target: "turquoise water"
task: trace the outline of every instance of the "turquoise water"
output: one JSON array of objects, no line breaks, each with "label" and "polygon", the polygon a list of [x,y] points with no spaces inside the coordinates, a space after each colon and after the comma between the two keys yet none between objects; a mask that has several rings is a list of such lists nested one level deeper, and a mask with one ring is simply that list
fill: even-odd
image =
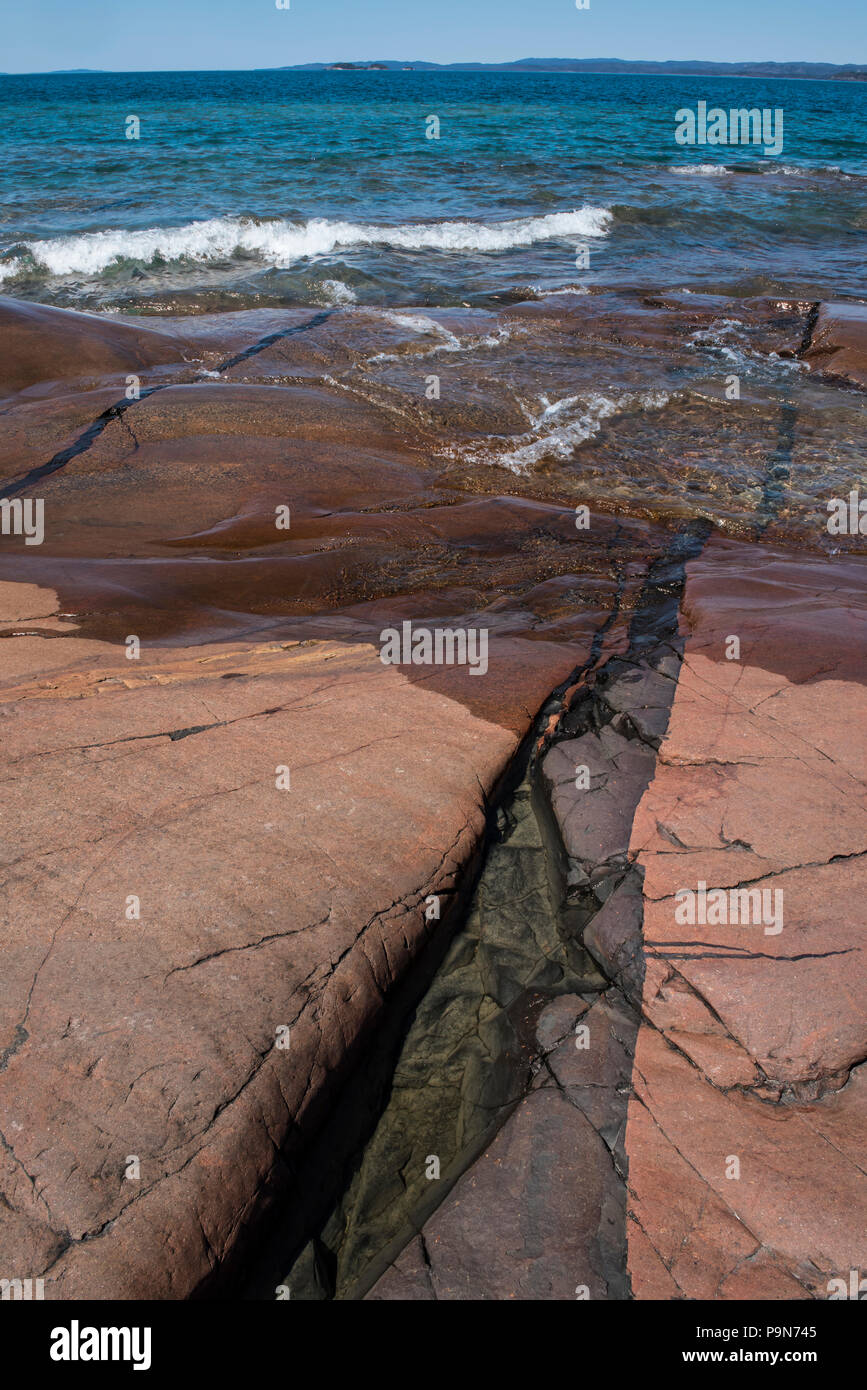
[{"label": "turquoise water", "polygon": [[[567,285],[630,285],[715,291],[740,296],[768,293],[818,297],[864,294],[867,85],[853,82],[567,74],[263,73],[0,76],[0,289],[53,303],[152,310],[302,303],[483,305],[524,292],[544,293]],[[710,106],[783,109],[784,149],[766,158],[762,146],[682,146],[675,143],[675,111],[704,101]],[[124,137],[129,115],[140,118],[140,139]],[[431,114],[440,120],[440,139],[425,138]]]}]

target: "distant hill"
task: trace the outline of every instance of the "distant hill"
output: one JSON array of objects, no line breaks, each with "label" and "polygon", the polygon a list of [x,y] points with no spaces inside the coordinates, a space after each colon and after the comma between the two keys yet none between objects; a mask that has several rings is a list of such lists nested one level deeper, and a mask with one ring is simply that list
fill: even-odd
[{"label": "distant hill", "polygon": [[506,63],[464,63],[440,64],[418,60],[380,60],[365,62],[308,63],[283,67],[281,71],[374,70],[398,71],[403,70],[458,72],[489,71],[571,72],[664,75],[733,76],[775,78],[850,79],[867,80],[867,66],[804,62],[779,62],[765,61],[728,63],[694,60],[656,62],[607,58],[589,59],[527,58]]},{"label": "distant hill", "polygon": [[[789,78],[860,81],[867,81],[867,65],[808,62],[781,62],[763,61],[728,63],[697,60],[648,61],[607,58],[585,59],[541,58],[525,58],[513,62],[495,63],[478,62],[441,64],[420,60],[386,60],[322,62],[290,65],[260,71],[312,72],[331,71],[363,72],[367,71],[506,72],[529,72],[699,76],[718,77]],[[114,75],[106,70],[79,68],[54,70],[44,75]],[[0,71],[0,76],[12,75]]]}]

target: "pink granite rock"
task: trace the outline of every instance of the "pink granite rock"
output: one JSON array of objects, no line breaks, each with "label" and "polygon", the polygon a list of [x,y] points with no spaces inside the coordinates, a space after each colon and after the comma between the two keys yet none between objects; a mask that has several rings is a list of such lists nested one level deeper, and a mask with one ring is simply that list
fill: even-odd
[{"label": "pink granite rock", "polygon": [[[0,639],[14,662],[0,691],[3,744],[3,898],[4,986],[0,1008],[0,1108],[3,1132],[0,1227],[6,1269],[46,1278],[46,1297],[184,1298],[245,1239],[248,1223],[268,1209],[278,1150],[304,1146],[336,1087],[356,1063],[390,993],[436,928],[426,918],[426,899],[453,890],[484,826],[483,793],[492,793],[533,711],[575,663],[574,649],[532,642],[529,663],[504,639],[500,708],[514,729],[479,718],[461,703],[379,661],[375,648],[322,642],[143,649],[137,662],[113,645],[48,634]],[[36,628],[57,611],[54,595],[3,586],[4,619],[17,610]]]},{"label": "pink granite rock", "polygon": [[[855,559],[827,561],[715,541],[689,566],[684,606],[685,658],[655,776],[636,813],[631,848],[644,870],[645,979],[626,1142],[631,1196],[630,1272],[636,1297],[827,1297],[829,1280],[863,1265],[867,1202],[863,1060],[867,1051],[863,1004],[867,975],[863,904],[867,890],[867,728],[866,563]],[[698,886],[724,890],[727,921],[701,920]],[[731,891],[768,893],[764,917],[757,898],[736,899],[738,921],[732,922]],[[740,640],[740,660],[725,657],[732,636]],[[690,1200],[679,1219],[673,1193]]]}]

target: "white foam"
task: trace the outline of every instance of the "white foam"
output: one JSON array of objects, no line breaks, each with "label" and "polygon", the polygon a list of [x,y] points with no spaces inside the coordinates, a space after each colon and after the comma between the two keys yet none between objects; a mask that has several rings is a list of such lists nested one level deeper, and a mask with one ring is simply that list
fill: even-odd
[{"label": "white foam", "polygon": [[839,166],[827,166],[809,167],[805,166],[779,165],[770,162],[765,171],[769,174],[776,174],[788,177],[811,178],[827,175],[835,175],[845,181],[853,181],[852,176],[843,172]]},{"label": "white foam", "polygon": [[725,165],[713,164],[688,164],[668,166],[669,172],[686,175],[709,177],[729,174],[731,170]]},{"label": "white foam", "polygon": [[[587,206],[572,211],[495,223],[463,221],[389,226],[320,219],[298,224],[282,220],[262,221],[251,218],[215,218],[177,227],[161,227],[139,230],[110,230],[22,243],[37,264],[55,275],[97,275],[118,260],[130,259],[149,264],[158,258],[164,261],[187,259],[199,262],[218,262],[244,252],[274,267],[287,267],[300,260],[365,245],[379,245],[391,249],[454,252],[495,252],[548,240],[605,236],[612,215],[604,208]],[[10,274],[8,262],[2,269]]]},{"label": "white foam", "polygon": [[[614,398],[609,398],[597,393],[587,397],[571,396],[552,403],[541,397],[542,410],[532,421],[530,428],[517,446],[501,451],[490,449],[469,451],[473,461],[491,464],[506,468],[517,475],[525,475],[541,460],[554,457],[568,459],[579,445],[599,432],[604,421],[613,415],[628,410],[662,409],[671,398],[666,392],[628,392]],[[562,417],[577,407],[580,413],[560,424]]]},{"label": "white foam", "polygon": [[740,329],[744,328],[743,321],[732,318],[724,318],[714,321],[707,329],[697,330],[691,335],[688,341],[695,344],[715,346],[720,346],[725,338]]},{"label": "white foam", "polygon": [[501,327],[494,333],[481,336],[470,336],[460,339],[441,326],[437,325],[447,337],[445,341],[411,354],[389,353],[378,353],[368,359],[368,365],[391,361],[400,361],[410,355],[415,362],[442,353],[472,352],[481,349],[493,349],[501,346],[510,340],[517,329],[510,327]]},{"label": "white foam", "polygon": [[703,349],[744,367],[749,366],[749,356],[747,350],[739,343],[732,344],[730,339],[739,337],[738,330],[745,328],[741,320],[724,318],[713,322],[708,328],[695,331],[687,341],[687,346]]},{"label": "white foam", "polygon": [[431,317],[421,314],[412,314],[389,310],[373,310],[375,315],[398,327],[407,329],[420,335],[432,335],[442,339],[444,344],[456,349],[460,347],[460,339],[447,328]]},{"label": "white foam", "polygon": [[[402,313],[393,310],[365,310],[398,327],[405,328],[422,336],[435,336],[441,341],[421,351],[412,353],[413,359],[425,358],[441,353],[469,352],[482,348],[496,348],[509,341],[516,329],[512,326],[501,326],[494,332],[483,335],[470,335],[462,339],[439,322],[425,315]],[[386,361],[400,361],[405,354],[391,353],[378,353],[369,359],[368,365]]]},{"label": "white foam", "polygon": [[7,261],[0,261],[0,283],[7,279],[13,278],[21,271],[22,263],[18,257]]},{"label": "white foam", "polygon": [[778,369],[785,373],[802,369],[805,364],[781,358],[773,351],[768,354],[758,352],[742,341],[743,321],[725,318],[715,321],[706,329],[694,331],[687,341],[687,346],[715,354],[735,364],[739,371],[751,374],[764,368]]},{"label": "white foam", "polygon": [[[426,356],[438,351],[459,351],[461,347],[460,339],[443,325],[426,315],[402,313],[389,310],[366,310],[374,315],[397,327],[406,329],[421,336],[433,336],[441,340],[438,345],[414,356]],[[400,360],[401,354],[384,352],[375,354],[368,361],[368,366],[379,362]]]},{"label": "white foam", "polygon": [[590,292],[587,286],[573,284],[553,289],[545,290],[535,286],[533,288],[534,292],[539,298],[543,298],[564,295],[588,295]]},{"label": "white foam", "polygon": [[342,281],[333,279],[323,280],[317,288],[317,301],[327,305],[334,306],[353,304],[357,302],[357,297],[354,291]]}]

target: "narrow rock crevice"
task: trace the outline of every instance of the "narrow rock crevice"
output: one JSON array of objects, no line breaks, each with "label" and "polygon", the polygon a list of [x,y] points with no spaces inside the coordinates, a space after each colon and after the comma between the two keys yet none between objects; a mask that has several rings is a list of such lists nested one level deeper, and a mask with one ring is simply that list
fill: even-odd
[{"label": "narrow rock crevice", "polygon": [[[632,817],[653,772],[679,670],[678,614],[687,560],[701,551],[711,526],[698,521],[676,536],[666,554],[652,566],[629,626],[628,651],[597,668],[603,632],[589,659],[553,692],[494,803],[487,806],[489,833],[484,863],[464,919],[419,990],[405,1026],[395,1028],[390,1045],[365,1064],[365,1078],[353,1092],[359,1143],[348,1153],[346,1114],[334,1115],[317,1147],[319,1213],[304,1231],[296,1218],[294,1247],[286,1234],[280,1283],[300,1300],[363,1298],[431,1218],[522,1103],[540,1088],[553,1087],[582,1114],[603,1145],[611,1169],[587,1260],[606,1297],[630,1297],[626,1275],[625,1122],[642,984],[640,875],[627,854]],[[571,842],[569,817],[558,806],[549,764],[573,755],[581,740],[608,741],[604,786],[620,817],[610,828],[594,787],[574,793],[597,847]],[[593,1074],[576,1081],[568,1066],[571,1034],[555,1048],[545,1032],[556,1000],[580,1013],[590,1009],[600,1043]],[[634,929],[614,950],[604,930],[592,931],[615,898]],[[246,1286],[248,1296],[273,1297],[273,1285],[261,1269]],[[438,1251],[427,1243],[429,1293],[435,1298]],[[293,1207],[310,1210],[309,1178],[296,1186]],[[599,852],[599,828],[609,841],[605,854]]]}]

